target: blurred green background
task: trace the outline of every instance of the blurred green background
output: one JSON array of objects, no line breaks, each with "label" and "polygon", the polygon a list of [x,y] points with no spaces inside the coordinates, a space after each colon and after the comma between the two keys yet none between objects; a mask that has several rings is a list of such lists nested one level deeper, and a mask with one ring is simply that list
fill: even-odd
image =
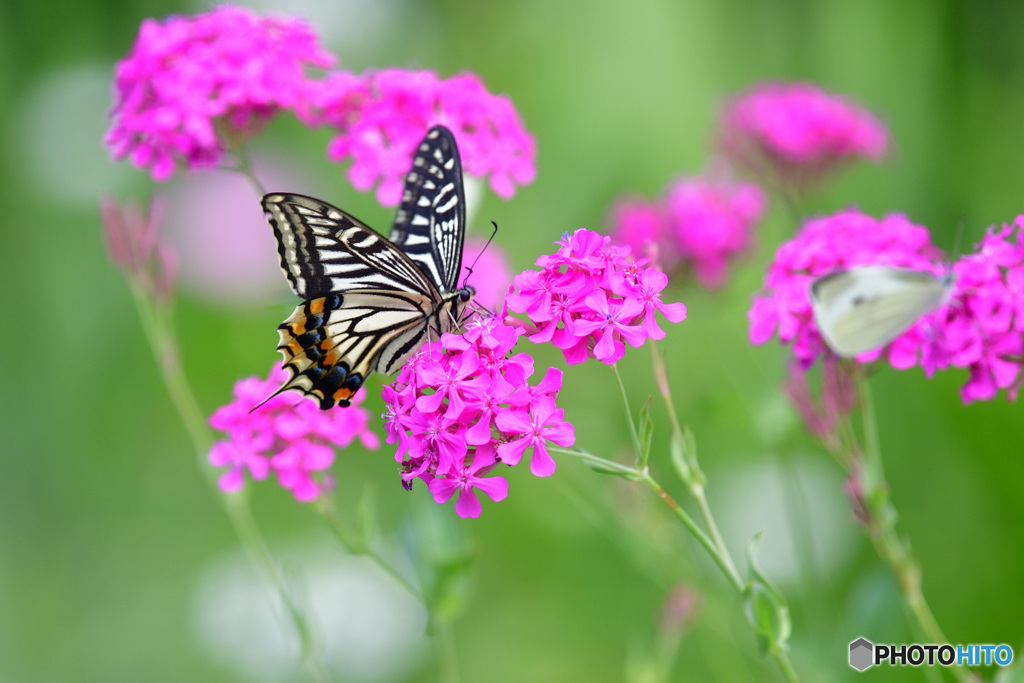
[{"label": "blurred green background", "polygon": [[[280,626],[196,460],[156,371],[128,291],[102,250],[98,196],[148,197],[154,190],[146,174],[108,161],[101,145],[113,66],[130,49],[142,18],[205,10],[207,5],[162,1],[8,0],[0,5],[0,236],[0,325],[0,681],[302,681],[288,631]],[[704,168],[717,109],[722,99],[761,80],[808,80],[872,108],[890,127],[898,149],[886,165],[853,168],[813,201],[812,212],[855,206],[876,215],[897,210],[932,229],[935,243],[949,250],[962,220],[966,251],[990,224],[1011,220],[1024,206],[1024,6],[1017,2],[649,0],[633,2],[416,2],[412,0],[259,0],[258,9],[308,16],[347,69],[393,66],[479,72],[492,92],[508,93],[539,143],[539,179],[506,203],[487,193],[476,222],[497,221],[515,271],[528,267],[567,228],[603,228],[608,204],[625,191],[654,197],[674,177]],[[690,537],[644,492],[564,460],[549,481],[510,470],[511,496],[475,520],[458,520],[450,503],[443,516],[469,540],[477,556],[454,637],[461,681],[640,680],[658,637],[659,613],[671,587],[688,584],[700,595],[670,678],[681,681],[777,680],[776,669],[759,655],[739,601]],[[793,607],[792,660],[806,681],[856,680],[846,661],[849,641],[916,642],[893,581],[848,513],[840,471],[799,429],[779,393],[787,354],[775,345],[753,348],[747,342],[745,312],[770,255],[767,246],[746,260],[725,289],[711,294],[679,282],[671,294],[689,306],[689,319],[670,330],[665,346],[680,413],[696,433],[712,504],[738,557],[754,532],[764,529],[764,563]],[[934,378],[886,369],[872,380],[893,500],[923,568],[925,593],[950,642],[1024,644],[1024,505],[1020,407],[1003,399],[963,407],[956,371]],[[436,681],[438,642],[422,638],[422,614],[366,565],[339,552],[316,513],[269,483],[252,488],[252,507],[271,547],[319,618],[328,663],[337,680]],[[294,304],[281,282],[247,299],[248,280],[223,297],[208,285],[185,285],[176,307],[186,369],[206,413],[228,400],[235,379],[265,372],[275,358],[276,326]],[[301,189],[343,204],[375,226],[388,226],[393,212],[354,192],[323,152],[328,135],[281,119],[255,143],[256,162]],[[352,448],[335,465],[342,509],[372,488],[390,553],[421,528],[426,490],[402,491],[388,446],[373,454]],[[582,447],[624,458],[629,442],[611,375],[601,367],[573,367],[560,400]],[[245,210],[258,212],[255,195],[235,202],[180,174],[167,187],[172,213],[202,203],[199,232],[178,238],[218,262],[270,236],[215,235]],[[631,351],[620,365],[637,405],[653,390],[646,351]],[[654,469],[680,495],[665,455],[667,420],[657,407]],[[793,231],[781,207],[774,204],[761,238],[769,245]],[[871,680],[934,680],[923,669],[869,671]],[[540,367],[563,362],[546,349],[532,349]]]}]

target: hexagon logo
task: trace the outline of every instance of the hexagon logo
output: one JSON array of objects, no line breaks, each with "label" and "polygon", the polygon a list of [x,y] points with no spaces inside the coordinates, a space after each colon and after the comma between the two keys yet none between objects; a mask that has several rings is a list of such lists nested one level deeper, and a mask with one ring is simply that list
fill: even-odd
[{"label": "hexagon logo", "polygon": [[849,648],[849,665],[858,671],[862,672],[873,665],[873,644],[862,637],[850,643]]}]

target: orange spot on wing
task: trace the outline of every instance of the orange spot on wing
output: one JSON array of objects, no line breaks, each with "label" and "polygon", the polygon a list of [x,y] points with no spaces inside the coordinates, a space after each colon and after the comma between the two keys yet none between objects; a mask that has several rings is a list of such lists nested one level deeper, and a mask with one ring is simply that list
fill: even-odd
[{"label": "orange spot on wing", "polygon": [[296,336],[300,335],[306,332],[306,318],[305,318],[293,323],[290,327],[292,334]]},{"label": "orange spot on wing", "polygon": [[324,306],[325,298],[320,298],[309,301],[309,308],[310,314],[318,314],[323,312]]},{"label": "orange spot on wing", "polygon": [[332,397],[334,401],[340,403],[343,407],[348,405],[350,399],[351,399],[355,392],[349,389],[341,388],[334,392]]}]

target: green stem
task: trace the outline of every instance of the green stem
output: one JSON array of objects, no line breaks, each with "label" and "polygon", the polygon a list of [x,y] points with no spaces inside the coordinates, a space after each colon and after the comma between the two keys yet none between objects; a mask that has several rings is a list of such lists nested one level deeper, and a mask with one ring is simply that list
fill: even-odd
[{"label": "green stem", "polygon": [[[901,538],[894,527],[899,516],[888,495],[888,485],[885,478],[873,404],[867,382],[857,376],[858,394],[864,440],[864,447],[860,468],[855,468],[851,474],[858,479],[864,509],[868,515],[866,522],[869,537],[879,556],[889,567],[896,579],[899,589],[925,640],[932,643],[948,643],[921,590],[921,568],[910,550],[908,542]],[[957,665],[950,670],[959,680],[965,683],[971,680],[970,672]]]},{"label": "green stem", "polygon": [[457,657],[456,642],[453,631],[453,626],[450,621],[445,621],[441,626],[438,636],[441,640],[441,646],[439,655],[440,663],[440,678],[443,683],[459,683],[460,679],[457,661]]},{"label": "green stem", "polygon": [[261,197],[267,194],[266,189],[256,175],[251,162],[251,157],[246,146],[242,142],[238,142],[232,147],[238,164],[237,170],[241,173],[249,180],[259,197]]},{"label": "green stem", "polygon": [[[691,473],[690,480],[686,482],[690,493],[696,502],[708,534],[695,535],[736,590],[742,595],[746,586],[728,550],[706,498],[704,485],[706,478],[699,466],[696,453],[689,453]],[[676,412],[667,371],[661,352],[654,340],[647,340],[651,344],[652,370],[669,419],[673,435],[682,444],[685,440],[685,432]],[[788,657],[784,644],[772,642],[768,651],[788,681],[794,682],[799,679]],[[656,485],[660,496],[678,515],[685,514],[674,500],[664,493],[660,486],[645,473],[645,481],[652,487]],[[706,542],[700,540],[707,537]]]},{"label": "green stem", "polygon": [[[209,484],[216,490],[215,473],[204,461],[214,440],[182,368],[180,351],[177,345],[169,305],[153,301],[138,287],[131,283],[132,291],[147,340],[157,362],[165,386],[193,444],[200,470]],[[298,636],[303,665],[312,680],[323,683],[331,680],[317,660],[312,630],[302,609],[291,597],[253,518],[246,499],[243,494],[217,495],[250,559],[261,571],[277,592],[283,603]]]},{"label": "green stem", "polygon": [[624,384],[616,364],[611,364],[610,367],[615,377],[619,390],[620,396],[629,427],[631,438],[638,463],[642,455],[642,449],[634,418],[630,406]]},{"label": "green stem", "polygon": [[336,539],[349,554],[364,556],[371,560],[382,570],[390,576],[398,583],[412,596],[421,603],[425,602],[424,596],[418,588],[389,563],[375,550],[369,547],[367,543],[354,539],[355,534],[349,529],[337,515],[333,509],[327,509],[321,508],[323,515]]},{"label": "green stem", "polygon": [[[737,570],[733,561],[716,528],[710,536],[702,531],[693,520],[656,480],[647,473],[644,473],[643,480],[673,512],[694,536],[705,549],[722,572],[736,590],[742,592],[745,587],[745,583]],[[709,518],[711,513],[702,497],[698,502],[705,520]]]}]

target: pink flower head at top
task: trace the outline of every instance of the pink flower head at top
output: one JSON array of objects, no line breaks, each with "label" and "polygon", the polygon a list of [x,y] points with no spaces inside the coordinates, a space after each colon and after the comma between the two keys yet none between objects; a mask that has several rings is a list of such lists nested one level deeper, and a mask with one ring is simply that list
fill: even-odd
[{"label": "pink flower head at top", "polygon": [[457,493],[456,512],[461,517],[478,517],[482,509],[477,491],[498,502],[507,497],[508,483],[502,476],[487,476],[500,464],[517,465],[530,450],[530,469],[535,476],[551,476],[557,466],[547,450],[549,441],[565,448],[575,443],[574,430],[555,403],[561,384],[561,372],[551,367],[536,386],[527,383],[534,370],[532,358],[524,353],[509,355],[517,342],[518,331],[491,317],[474,318],[463,335],[444,334],[441,340],[427,344],[400,371],[394,383],[384,389],[388,443],[397,443],[396,460],[401,463],[403,483],[409,488],[416,477],[425,481],[436,502],[444,503]]},{"label": "pink flower head at top", "polygon": [[217,482],[224,492],[236,491],[244,485],[246,471],[253,479],[262,480],[273,470],[282,487],[289,489],[297,500],[304,502],[316,499],[330,482],[325,473],[333,464],[336,448],[344,448],[357,439],[369,450],[379,447],[379,438],[368,429],[369,416],[366,410],[356,405],[366,396],[363,389],[357,394],[352,406],[322,411],[315,400],[292,393],[280,394],[262,402],[289,378],[278,362],[273,366],[266,381],[256,377],[244,378],[234,385],[234,401],[217,409],[209,419],[210,426],[225,433],[227,438],[213,444],[208,459],[214,467],[227,468]]},{"label": "pink flower head at top", "polygon": [[279,16],[262,17],[250,10],[233,6],[223,6],[191,17],[173,16],[161,21],[145,19],[130,54],[116,65],[113,123],[104,140],[116,160],[127,156],[139,168],[148,168],[156,181],[168,180],[179,163],[190,169],[217,165],[226,145],[218,135],[226,130],[235,135],[243,135],[266,121],[278,110],[298,107],[308,87],[305,67],[329,68],[336,59],[321,48],[311,27],[302,20]]},{"label": "pink flower head at top", "polygon": [[368,191],[377,183],[377,201],[386,206],[395,206],[400,202],[404,176],[410,168],[413,153],[429,127],[442,123],[454,133],[465,173],[479,177],[489,176],[490,187],[501,197],[508,198],[514,194],[516,185],[530,184],[536,176],[536,146],[508,97],[489,93],[478,75],[467,73],[442,80],[432,71],[386,69],[358,76],[347,73],[333,74],[313,89],[311,96],[312,111],[303,116],[308,123],[318,125],[326,124],[338,130],[328,147],[328,158],[336,162],[349,161],[348,177],[357,190]]},{"label": "pink flower head at top", "polygon": [[766,210],[766,197],[758,186],[747,183],[732,184],[697,178],[685,178],[674,183],[668,191],[667,204],[677,251],[691,264],[695,276],[699,283],[708,288],[720,287],[727,279],[729,261],[750,249],[753,243],[755,226],[763,217]]},{"label": "pink flower head at top", "polygon": [[[748,313],[750,341],[756,345],[765,344],[776,332],[782,344],[791,344],[794,356],[803,368],[809,368],[817,358],[827,352],[827,348],[814,322],[809,291],[811,283],[822,275],[862,265],[881,265],[899,267],[942,275],[941,252],[933,246],[927,228],[911,223],[903,214],[890,214],[879,220],[852,209],[807,221],[795,237],[780,246],[769,268],[762,291],[754,300]],[[935,314],[923,317],[911,328],[883,349],[861,353],[856,360],[868,362],[884,356],[895,368],[904,369],[914,365],[925,340],[935,333]]]},{"label": "pink flower head at top", "polygon": [[529,339],[536,343],[550,342],[562,350],[568,364],[581,363],[591,356],[607,364],[614,364],[624,355],[625,343],[638,348],[649,338],[657,340],[666,336],[654,317],[657,311],[672,323],[685,320],[686,308],[682,303],[665,304],[660,298],[668,279],[659,269],[629,259],[629,248],[610,244],[610,238],[580,227],[572,234],[564,235],[555,254],[542,256],[535,262],[542,270],[528,270],[516,276],[505,303],[511,311],[526,315],[532,328]]},{"label": "pink flower head at top", "polygon": [[740,167],[782,189],[796,191],[812,186],[843,164],[860,159],[879,161],[884,157],[889,143],[887,130],[871,113],[838,96],[829,94],[808,83],[765,83],[729,101],[723,112],[717,143],[722,153]]}]

